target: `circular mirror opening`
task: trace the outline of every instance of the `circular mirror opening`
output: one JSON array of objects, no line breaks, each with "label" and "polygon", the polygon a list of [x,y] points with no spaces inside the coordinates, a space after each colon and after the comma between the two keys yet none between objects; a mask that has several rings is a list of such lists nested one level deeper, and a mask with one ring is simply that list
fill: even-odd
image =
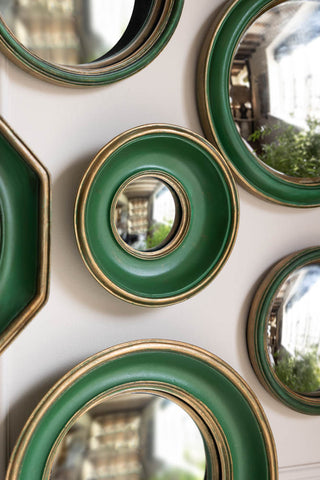
[{"label": "circular mirror opening", "polygon": [[122,393],[113,397],[105,399],[78,416],[65,433],[56,451],[50,473],[50,480],[95,480],[99,479],[128,480],[204,480],[206,469],[206,453],[201,433],[193,419],[181,406],[167,398],[158,395],[146,393]]},{"label": "circular mirror opening", "polygon": [[181,185],[173,178],[163,174],[156,173],[139,174],[125,182],[120,188],[115,197],[111,211],[111,222],[115,236],[121,245],[132,253],[139,256],[156,257],[170,252],[181,242],[187,230],[189,219],[189,209],[187,197]]},{"label": "circular mirror opening", "polygon": [[12,33],[24,47],[42,59],[58,65],[73,66],[90,63],[105,59],[112,55],[117,53],[131,43],[146,22],[152,8],[151,3],[141,2],[133,0],[61,0],[57,1],[47,0],[1,0],[0,5],[1,16]]},{"label": "circular mirror opening", "polygon": [[267,346],[269,360],[274,373],[280,382],[291,391],[305,395],[320,396],[320,329],[319,306],[320,282],[320,263],[313,263],[297,269],[291,273],[279,288],[273,300],[266,325]]},{"label": "circular mirror opening", "polygon": [[320,179],[320,71],[317,60],[320,44],[320,1],[293,1],[289,0],[270,8],[255,19],[242,36],[234,55],[230,73],[230,101],[232,113],[236,126],[249,151],[268,168],[282,176],[287,176],[289,180],[299,183],[319,183]]}]

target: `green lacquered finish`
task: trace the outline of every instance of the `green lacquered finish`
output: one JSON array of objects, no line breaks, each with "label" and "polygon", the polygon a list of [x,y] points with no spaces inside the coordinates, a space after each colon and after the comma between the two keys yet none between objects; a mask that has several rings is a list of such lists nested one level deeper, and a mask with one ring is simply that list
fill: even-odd
[{"label": "green lacquered finish", "polygon": [[[85,202],[85,229],[89,250],[102,273],[117,287],[122,288],[132,296],[126,300],[147,305],[158,299],[167,300],[167,304],[182,300],[193,294],[208,283],[221,267],[232,247],[236,234],[238,219],[237,193],[230,173],[220,156],[221,164],[215,159],[216,151],[201,138],[183,129],[167,126],[151,127],[154,131],[138,137],[133,136],[107,157],[105,161],[96,174]],[[191,209],[189,228],[181,244],[171,252],[164,256],[150,260],[135,257],[122,248],[113,234],[109,218],[112,201],[119,187],[131,176],[150,170],[171,175],[179,181],[188,197]]]},{"label": "green lacquered finish", "polygon": [[[257,194],[269,200],[290,206],[303,207],[316,206],[320,204],[320,185],[306,185],[293,183],[273,173],[256,160],[245,145],[236,128],[232,115],[229,98],[229,74],[235,50],[245,30],[262,11],[279,3],[266,0],[238,0],[229,6],[218,25],[211,33],[212,40],[208,48],[207,44],[199,66],[198,84],[200,117],[207,137],[217,145],[242,183]],[[203,107],[206,102],[207,108]]]},{"label": "green lacquered finish", "polygon": [[[229,445],[233,464],[233,480],[268,480],[277,478],[276,458],[271,466],[266,444],[268,435],[262,434],[263,413],[258,413],[253,410],[252,403],[236,384],[243,386],[244,382],[223,362],[216,368],[195,353],[194,357],[188,348],[184,354],[175,351],[175,346],[178,342],[173,345],[168,342],[167,347],[162,346],[160,351],[153,340],[153,346],[146,347],[142,344],[128,354],[123,346],[124,354],[108,361],[101,360],[105,351],[93,357],[67,374],[62,381],[55,386],[35,411],[18,442],[10,465],[14,465],[16,453],[28,437],[26,450],[19,464],[19,472],[16,477],[11,470],[7,480],[45,480],[43,475],[48,456],[58,436],[68,421],[82,408],[94,398],[117,386],[132,384],[139,382],[158,382],[181,389],[206,405],[220,423]],[[46,408],[51,396],[56,394],[57,390],[61,392],[52,404]],[[86,372],[78,377],[77,370],[84,366]],[[208,359],[217,358],[207,352]],[[73,375],[77,375],[77,380],[72,379]],[[120,355],[122,346],[118,346]],[[252,395],[247,389],[246,394]]]},{"label": "green lacquered finish", "polygon": [[[36,160],[4,122],[0,118],[0,215],[1,219],[0,254],[0,351],[5,347],[35,313],[43,302],[47,291],[46,279],[48,243],[46,228],[42,223],[44,219],[48,223],[47,201],[45,192],[48,188],[48,181],[47,174],[39,164],[35,169]],[[43,244],[46,236],[46,245]],[[44,187],[43,182],[47,182]]]},{"label": "green lacquered finish", "polygon": [[160,34],[158,34],[156,39],[152,46],[144,48],[142,54],[132,61],[130,60],[114,64],[111,69],[107,69],[101,68],[101,72],[97,71],[99,67],[93,72],[91,69],[80,66],[72,70],[56,64],[50,63],[33,54],[20,43],[12,34],[0,17],[0,46],[4,52],[18,65],[36,76],[59,84],[81,86],[95,86],[108,84],[125,78],[137,72],[149,64],[161,51],[169,41],[178,23],[183,8],[184,0],[174,0],[169,16],[165,19],[166,23]]},{"label": "green lacquered finish", "polygon": [[278,290],[283,283],[293,271],[308,264],[320,261],[320,247],[306,249],[290,256],[287,261],[282,262],[281,268],[276,269],[276,273],[272,276],[272,271],[267,285],[261,298],[255,314],[254,335],[254,339],[249,339],[249,341],[254,341],[255,349],[255,362],[259,367],[265,384],[270,391],[274,395],[289,407],[302,413],[316,415],[320,415],[320,406],[319,397],[298,394],[288,389],[278,380],[271,367],[266,350],[266,333],[267,323],[271,306]]}]

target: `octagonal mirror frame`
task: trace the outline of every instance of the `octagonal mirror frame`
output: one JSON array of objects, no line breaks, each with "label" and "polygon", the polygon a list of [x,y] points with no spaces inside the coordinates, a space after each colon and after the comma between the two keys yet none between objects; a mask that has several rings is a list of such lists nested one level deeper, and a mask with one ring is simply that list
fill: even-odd
[{"label": "octagonal mirror frame", "polygon": [[0,354],[31,320],[45,302],[48,294],[50,194],[49,175],[45,168],[2,118],[0,118],[0,151],[1,155],[0,168]]}]

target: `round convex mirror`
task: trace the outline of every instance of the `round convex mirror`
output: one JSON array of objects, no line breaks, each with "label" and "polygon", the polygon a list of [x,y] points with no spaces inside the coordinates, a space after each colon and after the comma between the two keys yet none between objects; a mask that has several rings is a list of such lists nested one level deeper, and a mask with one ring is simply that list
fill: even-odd
[{"label": "round convex mirror", "polygon": [[320,263],[315,263],[298,269],[291,273],[279,288],[272,303],[267,325],[267,345],[270,361],[275,374],[284,385],[292,391],[306,395],[315,395],[320,396],[320,329],[319,306],[320,282]]},{"label": "round convex mirror", "polygon": [[320,0],[285,0],[281,1],[259,0],[234,0],[212,24],[201,53],[198,71],[198,99],[200,118],[207,138],[216,145],[228,162],[241,184],[256,195],[276,203],[296,207],[311,207],[320,205],[320,78],[316,60],[320,44]]},{"label": "round convex mirror", "polygon": [[251,151],[265,164],[280,173],[307,182],[320,176],[320,74],[316,60],[320,46],[320,1],[293,1],[289,0],[269,9],[257,18],[244,33],[234,56],[230,73],[230,99],[233,116],[238,129],[247,147]]},{"label": "round convex mirror", "polygon": [[0,46],[7,55],[19,65],[37,76],[57,83],[79,85],[83,86],[105,84],[127,77],[147,65],[163,48],[171,36],[178,22],[184,0],[27,0],[0,0]]},{"label": "round convex mirror", "polygon": [[182,230],[186,230],[186,225],[181,225],[185,220],[183,213],[186,209],[187,197],[180,195],[183,205],[182,207],[178,194],[173,187],[169,185],[168,181],[176,187],[177,192],[181,192],[181,186],[168,177],[158,174],[141,174],[128,181],[121,187],[114,200],[111,212],[111,220],[115,235],[119,242],[132,253],[143,252],[147,255],[158,256],[168,251],[172,243],[176,244],[176,240],[182,236],[176,234]]},{"label": "round convex mirror", "polygon": [[107,478],[133,480],[170,480],[204,480],[206,469],[206,455],[202,436],[195,422],[181,406],[169,399],[158,395],[146,393],[122,393],[111,398],[103,400],[80,415],[71,425],[64,435],[54,456],[49,479],[54,480],[79,479],[88,480]]},{"label": "round convex mirror", "polygon": [[0,0],[2,17],[15,36],[28,50],[47,61],[62,65],[75,65],[93,62],[103,56],[107,55],[120,40],[128,27],[133,14],[135,0],[61,0],[57,1],[47,0]]},{"label": "round convex mirror", "polygon": [[319,413],[320,403],[320,329],[319,306],[320,282],[320,264],[319,249],[308,249],[285,258],[271,270],[257,292],[250,312],[248,328],[248,343],[250,356],[254,367],[259,377],[272,392],[290,406],[305,413]]}]

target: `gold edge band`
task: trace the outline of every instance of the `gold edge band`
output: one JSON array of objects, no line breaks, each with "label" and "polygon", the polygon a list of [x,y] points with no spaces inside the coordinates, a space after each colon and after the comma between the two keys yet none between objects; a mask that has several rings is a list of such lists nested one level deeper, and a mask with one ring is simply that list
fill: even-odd
[{"label": "gold edge band", "polygon": [[6,347],[7,347],[45,303],[47,299],[49,286],[49,267],[50,245],[50,176],[46,169],[30,150],[4,120],[1,116],[0,119],[0,132],[19,154],[36,172],[40,180],[39,222],[39,273],[37,285],[37,292],[34,298],[26,307],[10,324],[1,335],[0,344],[0,355]]}]

